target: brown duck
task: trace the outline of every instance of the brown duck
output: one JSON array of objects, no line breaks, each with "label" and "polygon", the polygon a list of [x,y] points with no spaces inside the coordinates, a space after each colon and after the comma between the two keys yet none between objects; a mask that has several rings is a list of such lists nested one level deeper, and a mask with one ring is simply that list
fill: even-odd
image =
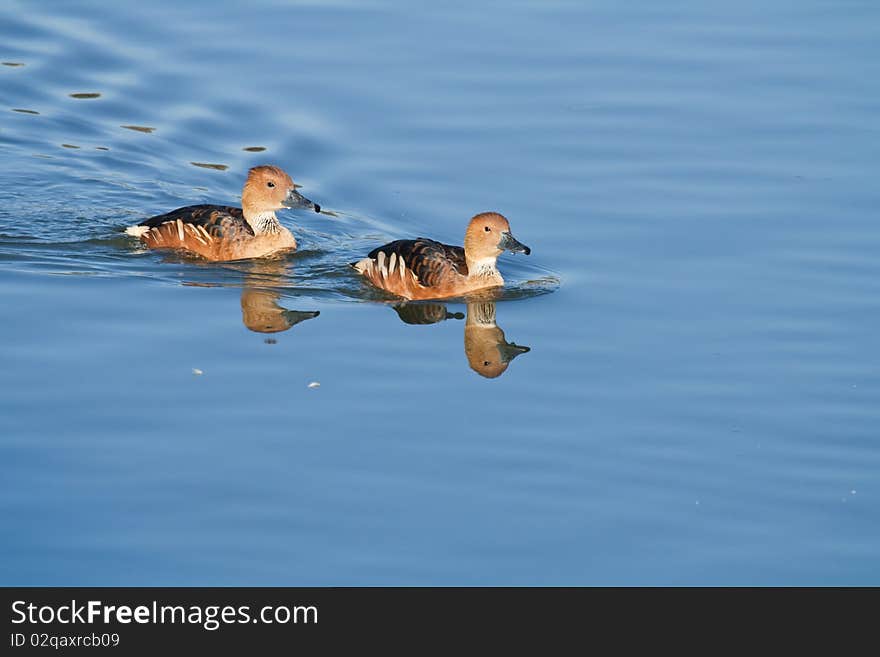
[{"label": "brown duck", "polygon": [[504,281],[496,266],[497,257],[505,250],[515,253],[530,254],[530,249],[511,236],[509,221],[500,213],[486,212],[473,216],[467,228],[463,247],[451,246],[426,238],[394,241],[371,251],[366,258],[351,265],[374,286],[408,299],[429,299],[457,296],[481,289],[503,285]]},{"label": "brown duck", "polygon": [[274,211],[286,208],[308,208],[320,213],[320,206],[301,195],[291,177],[278,167],[266,165],[252,168],[242,189],[242,208],[214,205],[196,205],[180,208],[159,216],[152,217],[126,229],[127,234],[137,237],[150,248],[183,249],[213,261],[224,261],[263,257],[280,251],[296,249],[297,243],[291,232],[279,223]]}]

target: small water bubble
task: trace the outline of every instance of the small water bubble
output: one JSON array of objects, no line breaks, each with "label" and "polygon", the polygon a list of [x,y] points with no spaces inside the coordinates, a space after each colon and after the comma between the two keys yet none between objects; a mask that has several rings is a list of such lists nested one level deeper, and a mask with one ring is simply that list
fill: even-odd
[{"label": "small water bubble", "polygon": [[320,383],[316,381],[312,381],[306,386],[310,389],[312,389],[320,387]]},{"label": "small water bubble", "polygon": [[192,374],[198,376],[203,375],[203,370],[196,368],[192,368]]}]

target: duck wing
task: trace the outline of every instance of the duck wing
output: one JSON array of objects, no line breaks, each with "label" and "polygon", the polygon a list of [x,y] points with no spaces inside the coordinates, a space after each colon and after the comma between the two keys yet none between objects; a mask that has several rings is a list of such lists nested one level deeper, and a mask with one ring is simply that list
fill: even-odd
[{"label": "duck wing", "polygon": [[152,217],[145,220],[138,225],[126,229],[127,233],[137,237],[150,248],[160,248],[183,249],[196,253],[210,260],[228,260],[240,257],[239,246],[254,238],[254,231],[245,219],[240,208],[211,205],[196,205],[177,209],[165,214]]},{"label": "duck wing", "polygon": [[146,219],[138,225],[152,229],[158,229],[165,224],[170,224],[174,226],[179,222],[183,224],[199,228],[215,239],[226,239],[243,234],[254,235],[254,231],[244,218],[242,209],[228,206],[210,205],[194,205],[177,209],[167,213]]},{"label": "duck wing", "polygon": [[460,276],[467,276],[468,271],[463,248],[444,244],[427,238],[418,238],[414,240],[397,240],[376,248],[366,256],[377,263],[379,268],[388,267],[393,255],[398,262],[402,261],[413,274],[417,283],[425,287],[439,287]]}]

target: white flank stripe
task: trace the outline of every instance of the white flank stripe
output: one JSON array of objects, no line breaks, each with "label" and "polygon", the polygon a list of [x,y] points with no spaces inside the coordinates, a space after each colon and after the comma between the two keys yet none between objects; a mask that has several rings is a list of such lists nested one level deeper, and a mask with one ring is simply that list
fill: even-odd
[{"label": "white flank stripe", "polygon": [[194,238],[204,245],[207,245],[207,243],[201,236],[195,226],[191,225],[192,224],[187,224],[186,226],[192,234]]}]

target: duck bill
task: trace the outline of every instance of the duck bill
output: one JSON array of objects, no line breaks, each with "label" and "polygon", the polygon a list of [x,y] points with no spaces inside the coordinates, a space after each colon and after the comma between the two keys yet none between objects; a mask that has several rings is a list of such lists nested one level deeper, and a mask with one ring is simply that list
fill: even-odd
[{"label": "duck bill", "polygon": [[320,206],[305,197],[294,189],[291,189],[286,196],[282,204],[288,208],[306,208],[314,210],[316,212],[320,212],[321,210]]},{"label": "duck bill", "polygon": [[284,316],[289,328],[297,324],[304,321],[318,317],[320,315],[320,311],[306,311],[284,310]]},{"label": "duck bill", "polygon": [[511,233],[505,230],[502,234],[501,240],[498,245],[498,248],[514,253],[523,253],[526,255],[530,255],[530,248],[523,244],[513,237]]},{"label": "duck bill", "polygon": [[524,346],[520,346],[513,343],[505,343],[497,345],[503,362],[508,363],[513,360],[517,356],[529,352],[531,348]]}]

